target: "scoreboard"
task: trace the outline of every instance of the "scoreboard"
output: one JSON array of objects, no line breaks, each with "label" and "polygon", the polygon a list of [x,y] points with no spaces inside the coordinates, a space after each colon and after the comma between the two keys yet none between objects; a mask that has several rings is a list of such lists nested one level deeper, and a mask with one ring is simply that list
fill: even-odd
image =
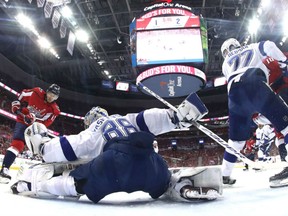
[{"label": "scoreboard", "polygon": [[143,10],[146,13],[134,20],[130,25],[130,42],[132,65],[136,70],[138,74],[137,81],[140,81],[163,98],[179,97],[186,96],[192,92],[196,92],[204,86],[206,82],[206,77],[205,73],[201,71],[208,59],[207,34],[206,22],[200,17],[192,13],[190,8],[177,3],[166,3],[153,4]]},{"label": "scoreboard", "polygon": [[203,35],[203,26],[200,17],[187,10],[171,8],[161,8],[147,13],[139,18],[134,20],[130,26],[130,42],[132,54],[132,67],[139,67],[166,64],[182,63],[189,64],[204,64],[207,58],[207,53],[204,47],[207,42],[207,34],[205,38],[206,31]]},{"label": "scoreboard", "polygon": [[201,27],[200,26],[199,16],[168,16],[166,17],[156,17],[144,19],[142,18],[136,20],[136,30],[152,30],[159,29],[178,28]]}]

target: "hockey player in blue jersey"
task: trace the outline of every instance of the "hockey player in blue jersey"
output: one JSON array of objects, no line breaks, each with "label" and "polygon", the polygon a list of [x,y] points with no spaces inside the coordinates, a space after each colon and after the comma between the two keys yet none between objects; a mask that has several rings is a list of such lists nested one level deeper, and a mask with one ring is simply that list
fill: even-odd
[{"label": "hockey player in blue jersey", "polygon": [[[229,144],[239,151],[244,147],[245,141],[249,139],[252,116],[254,113],[259,112],[263,115],[270,121],[277,131],[281,132],[285,137],[285,142],[288,143],[288,108],[279,95],[275,94],[268,85],[269,71],[262,61],[265,57],[269,56],[280,62],[288,61],[285,55],[278,49],[274,42],[266,41],[243,46],[234,38],[230,38],[223,43],[221,50],[224,60],[222,67],[222,71],[227,80],[229,116]],[[229,149],[226,149],[224,155],[222,166],[223,184],[234,184],[236,180],[230,177],[237,158]],[[284,179],[288,178],[288,168],[285,168],[281,173],[270,178],[271,187],[277,185],[285,186],[288,184],[280,182]]]},{"label": "hockey player in blue jersey", "polygon": [[[33,152],[41,154],[46,162],[67,162],[52,164],[41,164],[25,171],[20,180],[11,187],[14,193],[28,194],[40,197],[48,195],[76,197],[85,194],[91,200],[96,203],[109,194],[121,191],[129,193],[136,191],[143,191],[149,193],[152,198],[157,198],[166,192],[172,198],[180,200],[203,199],[214,199],[222,194],[222,182],[220,169],[217,177],[217,170],[180,170],[172,175],[162,157],[154,151],[153,146],[154,136],[171,130],[177,127],[190,126],[185,120],[197,120],[207,113],[207,109],[198,97],[189,97],[180,104],[177,112],[167,109],[149,109],[142,112],[123,116],[117,115],[108,115],[107,111],[99,107],[93,108],[85,117],[84,121],[88,128],[77,135],[72,135],[49,140],[45,134],[45,128],[37,123],[27,129],[25,138],[28,146]],[[62,165],[66,166],[71,161],[75,161],[83,159],[89,160],[69,173],[58,176],[63,170]],[[205,182],[198,180],[196,176],[207,174]]]},{"label": "hockey player in blue jersey", "polygon": [[267,125],[259,124],[258,123],[258,127],[256,130],[256,143],[255,145],[258,149],[259,147],[258,154],[258,161],[261,162],[268,162],[271,160],[270,153],[271,147],[275,140],[275,135],[274,128],[270,126],[272,125],[266,124]]}]

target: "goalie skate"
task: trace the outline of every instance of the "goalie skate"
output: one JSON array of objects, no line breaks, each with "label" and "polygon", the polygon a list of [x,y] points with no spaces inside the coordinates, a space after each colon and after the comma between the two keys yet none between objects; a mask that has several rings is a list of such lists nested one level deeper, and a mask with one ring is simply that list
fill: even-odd
[{"label": "goalie skate", "polygon": [[171,177],[169,189],[167,190],[166,194],[170,199],[178,201],[184,201],[207,200],[213,200],[221,197],[223,191],[222,186],[222,179],[221,172],[220,168],[214,167],[201,167],[203,168],[197,167],[199,168],[191,168],[171,169],[172,177]]},{"label": "goalie skate", "polygon": [[58,196],[50,194],[50,193],[41,192],[37,191],[31,191],[31,184],[29,182],[23,181],[18,181],[12,185],[11,186],[10,188],[13,194],[17,194],[18,195],[31,197],[35,198],[39,198],[50,199],[57,198]]},{"label": "goalie skate", "polygon": [[182,197],[188,200],[194,201],[195,200],[214,200],[220,197],[222,197],[221,196],[216,189],[212,188],[201,188],[203,187],[198,188],[190,186],[184,186],[180,192]]}]

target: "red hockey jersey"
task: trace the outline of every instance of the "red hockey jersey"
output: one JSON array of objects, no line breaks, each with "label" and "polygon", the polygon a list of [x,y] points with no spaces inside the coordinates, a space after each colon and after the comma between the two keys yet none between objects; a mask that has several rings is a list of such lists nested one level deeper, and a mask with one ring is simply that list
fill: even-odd
[{"label": "red hockey jersey", "polygon": [[[45,100],[45,96],[46,92],[42,89],[38,87],[31,89],[24,89],[21,93],[18,98],[22,105],[25,104],[27,105],[27,108],[22,108],[22,113],[26,115],[30,112],[31,113],[35,114],[36,118],[36,121],[42,123],[47,127],[48,127],[52,124],[56,117],[60,114],[60,110],[56,102],[49,103]],[[22,115],[17,115],[17,121],[20,122],[24,123]]]},{"label": "red hockey jersey", "polygon": [[277,61],[271,57],[267,56],[263,61],[263,62],[268,69],[270,70],[269,77],[269,84],[273,90],[277,93],[279,93],[283,88],[287,88],[288,86],[288,77],[283,76],[283,72],[280,67]]}]

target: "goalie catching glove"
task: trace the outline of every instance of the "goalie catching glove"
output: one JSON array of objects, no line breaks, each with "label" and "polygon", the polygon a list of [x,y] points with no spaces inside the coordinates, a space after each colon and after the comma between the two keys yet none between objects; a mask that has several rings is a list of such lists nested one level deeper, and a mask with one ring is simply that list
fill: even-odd
[{"label": "goalie catching glove", "polygon": [[39,154],[41,155],[43,144],[43,143],[47,142],[51,140],[52,139],[48,137],[48,131],[45,125],[41,123],[37,122],[34,122],[33,124],[26,128],[25,133],[24,131],[25,141],[27,146],[30,151],[34,154]]},{"label": "goalie catching glove", "polygon": [[208,113],[208,110],[196,93],[191,93],[178,107],[176,113],[175,111],[174,119],[173,123],[177,125],[178,125],[179,128],[192,126],[190,122],[199,120],[200,119]]}]

